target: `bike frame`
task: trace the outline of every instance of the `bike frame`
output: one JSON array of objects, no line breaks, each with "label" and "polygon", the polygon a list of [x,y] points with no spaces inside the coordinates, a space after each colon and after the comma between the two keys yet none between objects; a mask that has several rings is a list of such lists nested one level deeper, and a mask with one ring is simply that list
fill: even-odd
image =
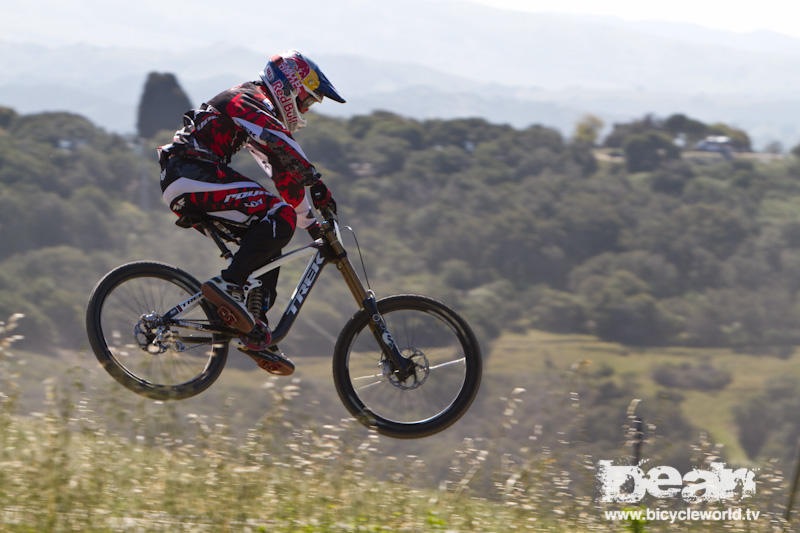
[{"label": "bike frame", "polygon": [[313,254],[297,286],[294,290],[287,305],[277,325],[272,331],[272,342],[276,344],[285,338],[295,321],[312,288],[316,283],[323,268],[328,262],[323,250],[323,245],[321,241],[316,241],[309,245],[280,256],[274,261],[254,272],[248,280],[252,282],[258,277],[296,258],[303,257],[313,252]]},{"label": "bike frame", "polygon": [[[276,258],[252,273],[248,280],[252,287],[261,283],[256,278],[287,263],[299,258],[312,255],[277,325],[272,332],[272,341],[276,344],[287,336],[310,292],[318,279],[323,267],[329,263],[334,263],[343,277],[355,300],[370,317],[369,326],[384,355],[392,364],[400,379],[405,379],[413,366],[401,353],[378,310],[374,293],[365,288],[349,260],[347,253],[342,244],[337,222],[332,219],[320,223],[322,237],[307,245],[291,251]],[[240,333],[227,328],[222,329],[192,321],[179,320],[181,316],[201,303],[203,299],[202,294],[198,292],[163,315],[163,319],[181,327],[237,337]],[[205,227],[225,258],[232,259],[232,253],[211,226]]]}]

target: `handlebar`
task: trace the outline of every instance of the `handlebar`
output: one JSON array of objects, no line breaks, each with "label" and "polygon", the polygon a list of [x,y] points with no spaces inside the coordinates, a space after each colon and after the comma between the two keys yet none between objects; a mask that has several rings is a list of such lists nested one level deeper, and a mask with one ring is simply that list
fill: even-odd
[{"label": "handlebar", "polygon": [[335,240],[339,242],[339,246],[341,246],[342,237],[339,226],[338,217],[334,211],[328,207],[323,207],[318,209],[319,212],[323,219],[319,225],[320,233],[319,237],[328,232],[332,232],[334,236]]}]

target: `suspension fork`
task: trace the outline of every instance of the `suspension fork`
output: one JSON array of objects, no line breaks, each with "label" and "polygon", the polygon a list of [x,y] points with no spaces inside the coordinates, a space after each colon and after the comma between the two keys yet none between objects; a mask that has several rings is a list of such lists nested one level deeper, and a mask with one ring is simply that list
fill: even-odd
[{"label": "suspension fork", "polygon": [[386,358],[391,362],[400,380],[404,380],[411,374],[413,367],[409,359],[403,357],[388,328],[385,321],[378,310],[375,294],[370,290],[365,289],[350,261],[345,250],[330,223],[325,223],[322,228],[332,254],[331,260],[342,275],[348,287],[355,299],[369,315],[368,325]]}]

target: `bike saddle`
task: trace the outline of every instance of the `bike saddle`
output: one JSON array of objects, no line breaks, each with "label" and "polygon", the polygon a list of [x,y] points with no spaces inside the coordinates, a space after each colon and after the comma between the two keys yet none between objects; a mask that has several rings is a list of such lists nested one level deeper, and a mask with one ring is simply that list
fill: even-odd
[{"label": "bike saddle", "polygon": [[193,213],[181,214],[175,222],[176,225],[183,228],[190,228],[196,225],[205,221],[207,219],[201,214]]}]

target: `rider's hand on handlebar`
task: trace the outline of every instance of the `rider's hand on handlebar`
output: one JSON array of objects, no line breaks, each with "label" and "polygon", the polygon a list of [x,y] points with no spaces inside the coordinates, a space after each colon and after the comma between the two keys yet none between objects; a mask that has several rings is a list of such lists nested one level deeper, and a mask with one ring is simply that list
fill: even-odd
[{"label": "rider's hand on handlebar", "polygon": [[318,181],[310,187],[310,193],[314,207],[318,210],[322,211],[327,210],[331,211],[334,215],[337,214],[337,208],[336,203],[327,187],[320,181]]},{"label": "rider's hand on handlebar", "polygon": [[313,240],[316,240],[322,237],[322,233],[320,225],[316,221],[308,227],[306,229]]}]

